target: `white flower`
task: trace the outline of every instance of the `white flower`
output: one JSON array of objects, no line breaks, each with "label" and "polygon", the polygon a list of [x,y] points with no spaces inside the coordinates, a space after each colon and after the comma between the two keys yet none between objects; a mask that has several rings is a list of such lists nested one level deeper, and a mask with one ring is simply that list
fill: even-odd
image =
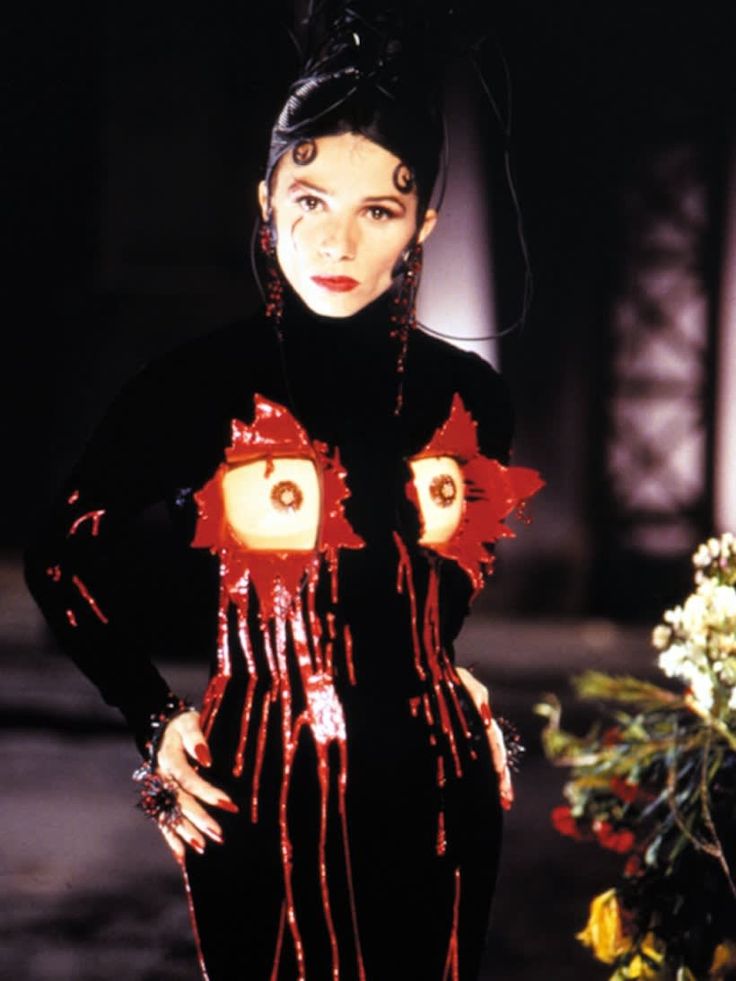
[{"label": "white flower", "polygon": [[652,636],[652,645],[658,650],[663,651],[667,648],[672,636],[671,628],[663,624],[659,624],[654,630]]},{"label": "white flower", "polygon": [[658,665],[668,677],[683,677],[682,671],[688,660],[688,648],[683,645],[679,645],[675,644],[660,654],[658,661]]},{"label": "white flower", "polygon": [[690,679],[690,686],[692,690],[694,700],[707,711],[710,711],[713,705],[713,682],[709,674],[694,671]]},{"label": "white flower", "polygon": [[715,588],[713,596],[713,602],[714,610],[718,618],[724,620],[736,618],[736,589],[730,586],[724,585],[720,585]]}]

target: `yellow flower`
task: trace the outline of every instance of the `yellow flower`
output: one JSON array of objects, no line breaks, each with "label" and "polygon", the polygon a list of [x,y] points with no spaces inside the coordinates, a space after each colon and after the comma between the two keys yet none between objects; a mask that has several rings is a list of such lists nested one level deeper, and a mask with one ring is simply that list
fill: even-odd
[{"label": "yellow flower", "polygon": [[730,941],[725,941],[716,947],[709,973],[709,978],[719,979],[725,976],[724,971],[731,970],[736,966],[736,944]]},{"label": "yellow flower", "polygon": [[631,959],[623,970],[620,977],[640,981],[655,981],[662,976],[661,971],[664,958],[661,941],[653,934],[649,932],[639,946],[638,952]]},{"label": "yellow flower", "polygon": [[620,908],[615,888],[594,897],[590,905],[589,918],[585,929],[576,935],[580,942],[591,949],[594,956],[603,963],[611,964],[631,948],[631,939],[625,935],[622,924]]}]

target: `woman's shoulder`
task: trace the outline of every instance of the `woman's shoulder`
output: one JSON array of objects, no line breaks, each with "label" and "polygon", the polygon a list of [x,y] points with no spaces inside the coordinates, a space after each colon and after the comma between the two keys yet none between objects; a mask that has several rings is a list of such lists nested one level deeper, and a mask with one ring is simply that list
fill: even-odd
[{"label": "woman's shoulder", "polygon": [[170,347],[150,360],[143,366],[143,370],[165,373],[192,373],[199,375],[212,370],[218,370],[235,362],[241,365],[260,358],[266,348],[273,345],[274,335],[269,323],[260,312],[218,326]]},{"label": "woman's shoulder", "polygon": [[125,387],[130,392],[157,392],[159,398],[168,394],[173,398],[182,397],[184,393],[220,387],[225,389],[235,378],[248,379],[251,365],[263,364],[266,357],[273,353],[274,337],[272,329],[262,314],[256,314],[223,324],[196,336],[174,344],[143,362]]},{"label": "woman's shoulder", "polygon": [[[421,384],[433,386],[437,394],[443,392],[450,401],[459,396],[465,409],[469,412],[478,426],[479,439],[486,447],[484,452],[500,459],[507,458],[514,421],[513,405],[507,384],[497,369],[475,352],[464,350],[445,340],[421,332],[416,339],[414,366],[425,376]],[[411,371],[413,366],[408,365],[406,370]]]},{"label": "woman's shoulder", "polygon": [[436,374],[449,381],[461,396],[465,393],[470,397],[479,396],[484,399],[491,399],[495,401],[510,402],[509,392],[505,381],[497,369],[477,353],[463,349],[446,340],[431,336],[419,330],[415,341],[416,345],[414,355],[410,354],[418,368],[429,374]]}]

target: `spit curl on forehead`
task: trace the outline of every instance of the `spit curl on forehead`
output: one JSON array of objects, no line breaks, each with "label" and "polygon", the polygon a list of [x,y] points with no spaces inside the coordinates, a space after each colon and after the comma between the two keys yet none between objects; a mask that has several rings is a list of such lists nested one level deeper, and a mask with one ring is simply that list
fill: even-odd
[{"label": "spit curl on forehead", "polygon": [[[311,137],[299,141],[291,147],[291,157],[296,166],[307,166],[314,161],[318,153],[317,141]],[[399,161],[393,172],[392,179],[395,188],[402,194],[411,194],[416,188],[416,180],[414,170],[403,161]],[[355,136],[362,136],[366,139],[372,139],[356,131]],[[274,174],[278,167],[279,159],[274,170]],[[272,190],[273,173],[271,179],[271,190]]]}]

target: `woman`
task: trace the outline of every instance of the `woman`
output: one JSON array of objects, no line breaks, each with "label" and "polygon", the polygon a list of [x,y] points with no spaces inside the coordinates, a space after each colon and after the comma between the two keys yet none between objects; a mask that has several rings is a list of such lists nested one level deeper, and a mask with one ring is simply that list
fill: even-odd
[{"label": "woman", "polygon": [[[409,979],[475,978],[495,880],[503,805],[511,804],[510,780],[485,688],[453,664],[452,642],[492,560],[487,544],[508,533],[501,520],[540,486],[533,472],[506,467],[512,417],[499,376],[481,360],[414,330],[414,301],[423,244],[438,219],[429,203],[443,141],[436,107],[387,43],[377,59],[349,14],[295,85],[274,129],[266,175],[259,188],[262,262],[267,285],[266,312],[208,336],[146,368],[120,395],[71,478],[48,530],[28,557],[28,582],[64,647],[129,722],[147,761],[138,773],[144,808],[155,820],[184,871],[203,976],[210,978]],[[136,553],[130,522],[159,500],[168,502],[187,543],[209,552],[200,588],[219,590],[212,616],[212,675],[199,712],[173,695],[150,661],[150,639],[141,634],[120,587],[122,558]]]}]

